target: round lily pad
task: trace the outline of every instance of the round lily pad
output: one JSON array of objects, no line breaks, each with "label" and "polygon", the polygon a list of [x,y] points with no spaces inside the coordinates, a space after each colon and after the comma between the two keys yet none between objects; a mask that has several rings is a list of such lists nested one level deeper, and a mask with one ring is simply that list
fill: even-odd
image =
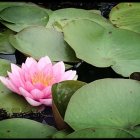
[{"label": "round lily pad", "polygon": [[17,34],[12,36],[10,36],[10,43],[18,50],[23,53],[36,59],[40,59],[41,57],[46,56],[46,55],[50,57],[52,61],[60,61],[73,62],[77,62],[78,60],[75,55],[75,53],[68,45],[64,40],[63,35],[63,34],[53,29],[46,29],[45,27],[41,26],[31,26],[33,27],[29,27],[23,30]]},{"label": "round lily pad", "polygon": [[13,54],[15,52],[15,48],[9,43],[9,36],[14,34],[14,32],[8,29],[4,28],[2,28],[4,29],[0,31],[0,53],[5,54]]},{"label": "round lily pad", "polygon": [[91,11],[86,10],[82,9],[72,8],[62,8],[64,9],[60,9],[53,12],[50,16],[49,22],[48,22],[46,27],[49,28],[54,28],[58,30],[58,31],[62,31],[62,29],[61,28],[69,22],[73,20],[84,19],[88,19],[96,22],[104,26],[108,27],[112,27],[112,23],[111,25],[110,22],[102,16],[97,13],[98,11],[93,10]]},{"label": "round lily pad", "polygon": [[127,29],[135,32],[140,33],[140,15],[139,17],[140,13],[140,3],[134,2],[123,2],[121,3],[120,3],[111,9],[111,11],[109,15],[109,18],[112,23],[116,26],[123,29]]},{"label": "round lily pad", "polygon": [[106,28],[92,21],[84,19],[83,19],[72,21],[63,27],[64,37],[65,41],[73,48],[75,52],[77,57],[97,67],[107,67],[111,66],[115,72],[125,77],[129,77],[131,73],[140,71],[140,45],[139,47],[140,41],[140,35],[134,32],[127,30],[116,28]]},{"label": "round lily pad", "polygon": [[47,26],[46,25],[49,19],[49,17],[47,13],[47,11],[42,8],[35,6],[31,6],[24,5],[20,6],[16,6],[8,7],[6,8],[1,11],[0,12],[0,17],[2,21],[0,22],[12,30],[16,31],[17,32],[18,32],[26,27],[33,25]]},{"label": "round lily pad", "polygon": [[78,130],[92,127],[93,128],[117,128],[127,130],[131,130],[135,131],[134,126],[140,124],[140,112],[139,108],[140,104],[140,82],[135,80],[125,79],[117,79],[105,78],[107,79],[103,79],[95,81],[85,85],[76,91],[74,95],[72,96],[70,100],[65,114],[64,121],[66,121],[74,130]]},{"label": "round lily pad", "polygon": [[36,121],[35,121],[28,119],[18,118],[14,118],[12,119],[8,119],[0,121],[0,138],[50,138],[57,130],[53,127],[46,124],[45,125]]}]

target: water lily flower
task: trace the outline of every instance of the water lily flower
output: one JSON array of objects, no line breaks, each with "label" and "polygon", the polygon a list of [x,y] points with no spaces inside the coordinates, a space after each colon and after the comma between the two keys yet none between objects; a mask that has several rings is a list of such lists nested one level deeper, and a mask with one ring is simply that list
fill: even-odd
[{"label": "water lily flower", "polygon": [[11,63],[11,72],[7,72],[8,74],[8,76],[6,77],[0,76],[0,81],[8,88],[12,91],[22,96],[24,96],[28,103],[32,105],[33,106],[38,106],[42,105],[51,106],[52,104],[52,99],[51,88],[53,84],[66,80],[77,80],[76,71],[72,70],[69,70],[65,72],[65,66],[63,62],[64,61],[61,61],[55,64],[53,64],[48,56],[44,56],[46,57],[42,57],[38,62],[36,60],[31,57],[27,57],[26,61],[22,65],[21,67]]}]

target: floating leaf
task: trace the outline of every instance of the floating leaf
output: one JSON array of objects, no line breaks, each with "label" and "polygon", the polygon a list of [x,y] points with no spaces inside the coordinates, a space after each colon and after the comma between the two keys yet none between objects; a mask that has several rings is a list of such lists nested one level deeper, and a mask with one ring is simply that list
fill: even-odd
[{"label": "floating leaf", "polygon": [[94,13],[101,15],[101,11],[100,10],[90,9],[92,10],[88,10],[89,12]]},{"label": "floating leaf", "polygon": [[15,118],[11,119],[7,119],[2,121],[0,121],[0,138],[50,138],[52,134],[53,135],[56,131],[57,130],[53,127],[46,124],[44,124],[28,119]]},{"label": "floating leaf", "polygon": [[2,109],[6,111],[8,115],[12,115],[14,113],[28,113],[35,112],[39,111],[37,110],[38,108],[33,107],[27,103],[27,101],[23,98],[15,93],[14,93],[9,90],[3,85],[0,82],[0,109]]},{"label": "floating leaf", "polygon": [[15,48],[13,48],[11,44],[9,42],[9,36],[13,34],[14,34],[14,32],[8,29],[3,28],[3,31],[0,31],[0,53],[7,54],[13,54],[15,52]]},{"label": "floating leaf", "polygon": [[119,3],[119,4],[112,8],[110,13],[109,16],[110,21],[116,26],[123,29],[127,29],[135,32],[140,33],[140,15],[139,17],[140,13],[140,3],[135,3],[137,2],[133,3],[134,2],[128,3],[126,3],[122,2],[124,3]]},{"label": "floating leaf", "polygon": [[62,131],[58,131],[51,137],[56,139],[57,138],[65,138],[65,136],[66,136],[72,131],[66,130],[60,130]]},{"label": "floating leaf", "polygon": [[60,130],[69,128],[69,127],[64,121],[64,117],[67,106],[71,97],[74,93],[77,90],[85,84],[85,83],[80,81],[68,80],[69,81],[64,81],[53,85],[52,87],[52,91],[53,101],[52,108],[56,124],[58,129]]},{"label": "floating leaf", "polygon": [[140,138],[140,127],[139,126],[135,126],[137,127],[133,127],[131,130],[127,130],[128,132],[129,133],[135,137],[136,138]]},{"label": "floating leaf", "polygon": [[2,20],[2,22],[0,22],[12,30],[16,31],[17,32],[18,32],[23,29],[29,26],[35,25],[46,26],[47,23],[49,18],[47,12],[47,11],[42,8],[35,6],[14,6],[6,8],[0,12],[0,17]]},{"label": "floating leaf", "polygon": [[129,77],[130,74],[136,71],[139,72],[140,70],[140,46],[139,48],[140,40],[140,35],[134,32],[133,32],[126,30],[115,28],[105,28],[102,26],[94,22],[89,20],[81,19],[82,20],[73,21],[68,23],[63,29],[64,34],[64,38],[69,45],[74,49],[77,56],[79,58],[97,67],[107,67],[112,66],[113,70],[119,74],[123,75],[125,77]]},{"label": "floating leaf", "polygon": [[0,2],[0,11],[1,11],[6,8],[9,7],[16,6],[20,6],[24,5],[29,6],[35,6],[35,4],[33,3],[19,2]]},{"label": "floating leaf", "polygon": [[60,61],[73,62],[77,62],[78,60],[75,55],[75,53],[66,43],[63,38],[63,34],[52,29],[46,29],[45,27],[41,26],[35,26],[27,28],[15,35],[10,37],[10,42],[16,49],[25,54],[31,56],[36,59],[39,59],[44,56],[47,55],[51,58],[52,61]]},{"label": "floating leaf", "polygon": [[10,71],[11,69],[10,61],[4,59],[0,59],[0,75],[3,76],[7,76],[7,71]]},{"label": "floating leaf", "polygon": [[94,21],[102,25],[102,26],[111,27],[112,27],[112,23],[111,25],[110,22],[102,16],[96,13],[95,14],[95,10],[94,13],[92,9],[92,12],[87,10],[82,9],[70,8],[63,8],[65,9],[60,9],[53,12],[50,17],[49,22],[48,22],[46,27],[48,28],[52,28],[54,27],[59,31],[61,31],[61,28],[69,22],[73,20],[84,19],[86,19]]},{"label": "floating leaf", "polygon": [[67,108],[67,106],[71,97],[76,91],[77,90],[81,87],[87,83],[85,83],[80,81],[68,80],[69,81],[64,81],[53,85],[52,88],[52,92],[53,100],[55,104],[58,109],[59,112],[64,119],[65,112]]},{"label": "floating leaf", "polygon": [[140,112],[139,108],[140,104],[140,82],[135,80],[125,79],[116,79],[106,78],[108,79],[103,79],[95,81],[85,85],[76,91],[74,95],[71,98],[66,111],[64,121],[66,122],[75,130],[83,129],[92,127],[93,128],[106,128],[104,127],[113,128],[121,128],[125,130],[129,130],[133,129],[133,127],[139,124],[140,124]]},{"label": "floating leaf", "polygon": [[84,129],[76,131],[70,134],[65,136],[64,138],[133,138],[133,136],[126,132],[122,130],[117,129],[113,129],[105,128],[103,129],[99,128],[101,129],[87,128],[89,129]]}]

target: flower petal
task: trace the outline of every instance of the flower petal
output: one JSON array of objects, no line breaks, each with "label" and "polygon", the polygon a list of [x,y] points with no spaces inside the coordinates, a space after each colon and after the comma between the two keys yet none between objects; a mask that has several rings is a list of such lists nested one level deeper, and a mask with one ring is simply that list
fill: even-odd
[{"label": "flower petal", "polygon": [[39,83],[35,83],[34,86],[36,89],[43,90],[45,87],[43,84]]},{"label": "flower petal", "polygon": [[25,64],[29,69],[31,66],[32,65],[37,65],[37,61],[31,57],[27,57],[26,62],[25,60]]},{"label": "flower petal", "polygon": [[39,60],[37,66],[38,64],[38,69],[41,70],[48,64],[52,62],[51,61],[49,57],[48,56],[44,56],[46,57],[43,57]]},{"label": "flower petal", "polygon": [[58,83],[62,77],[63,73],[64,75],[65,70],[65,66],[63,62],[61,61],[53,65],[53,74],[55,78],[55,79]]},{"label": "flower petal", "polygon": [[52,106],[52,99],[40,99],[39,101],[43,104],[47,106]]},{"label": "flower petal", "polygon": [[12,63],[11,64],[11,72],[15,75],[20,76],[19,71],[21,71],[21,68],[18,66]]},{"label": "flower petal", "polygon": [[29,92],[24,89],[25,88],[20,87],[19,90],[21,95],[25,97],[33,98],[33,97]]},{"label": "flower petal", "polygon": [[24,83],[25,79],[23,74],[23,70],[18,66],[14,64],[11,63],[11,73],[7,72],[10,73],[8,75],[9,77],[12,73],[13,76],[10,77],[17,77],[18,81],[21,86],[24,86]]},{"label": "flower petal", "polygon": [[43,91],[44,95],[44,98],[50,98],[51,96],[51,86],[46,87]]},{"label": "flower petal", "polygon": [[40,100],[38,99],[44,98],[44,93],[37,89],[33,89],[31,92],[31,93],[35,100]]},{"label": "flower petal", "polygon": [[35,106],[40,106],[42,103],[34,100],[28,97],[25,97],[25,98],[30,105]]},{"label": "flower petal", "polygon": [[19,90],[15,87],[9,79],[2,76],[0,76],[0,81],[8,88],[12,91],[15,92],[19,94]]},{"label": "flower petal", "polygon": [[25,89],[29,92],[34,89],[34,87],[30,81],[26,81],[25,84]]},{"label": "flower petal", "polygon": [[74,79],[76,75],[76,71],[72,70],[68,70],[70,71],[66,71],[63,76],[61,80],[73,80]]}]

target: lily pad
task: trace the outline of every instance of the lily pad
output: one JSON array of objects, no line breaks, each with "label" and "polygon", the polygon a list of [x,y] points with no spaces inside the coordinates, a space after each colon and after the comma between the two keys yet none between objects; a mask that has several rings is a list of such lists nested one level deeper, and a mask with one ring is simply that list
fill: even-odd
[{"label": "lily pad", "polygon": [[13,48],[13,47],[9,42],[9,36],[14,34],[14,32],[8,29],[4,28],[3,31],[0,31],[0,53],[7,54],[13,54],[15,52],[15,48]]},{"label": "lily pad", "polygon": [[18,32],[26,27],[34,25],[46,26],[47,23],[49,19],[49,17],[47,13],[47,11],[42,8],[35,6],[26,6],[22,5],[24,6],[16,6],[8,7],[1,11],[0,13],[0,17],[2,20],[2,22],[0,22],[12,30],[16,31],[17,32]]},{"label": "lily pad", "polygon": [[136,138],[140,138],[140,127],[138,126],[135,127],[134,126],[132,130],[128,130],[128,132]]},{"label": "lily pad", "polygon": [[121,3],[112,8],[110,13],[109,16],[110,21],[116,26],[123,29],[127,29],[135,32],[140,33],[140,3],[132,2],[128,3],[125,2]]},{"label": "lily pad", "polygon": [[69,135],[71,131],[67,130],[60,130],[62,131],[58,131],[51,137],[56,139],[57,138],[65,138],[66,135],[67,137],[68,133]]},{"label": "lily pad", "polygon": [[46,55],[48,55],[51,59],[53,61],[58,61],[73,62],[77,62],[78,60],[75,55],[75,53],[67,44],[64,40],[63,35],[62,33],[58,32],[53,29],[46,29],[45,27],[41,26],[33,26],[27,28],[15,35],[11,36],[10,37],[10,43],[18,50],[26,55],[30,56],[38,60],[42,57]]},{"label": "lily pad", "polygon": [[140,124],[140,112],[139,108],[140,104],[140,82],[135,80],[125,79],[117,79],[105,78],[107,79],[103,79],[95,81],[85,85],[76,91],[74,95],[71,98],[68,105],[65,115],[64,121],[68,123],[74,130],[78,130],[92,127],[93,128],[113,128],[127,130],[133,130],[133,127],[139,124]]},{"label": "lily pad", "polygon": [[59,112],[64,119],[65,112],[67,108],[67,106],[71,97],[76,91],[77,90],[81,87],[87,83],[85,83],[80,81],[68,80],[69,81],[64,81],[53,85],[52,88],[52,92],[53,100]]},{"label": "lily pad", "polygon": [[134,138],[133,136],[126,132],[122,130],[116,129],[104,128],[100,129],[88,128],[86,129],[84,129],[76,131],[70,134],[65,136],[64,138]]},{"label": "lily pad", "polygon": [[131,73],[140,71],[140,45],[139,47],[140,41],[140,35],[134,32],[127,30],[115,28],[106,28],[94,22],[89,20],[81,19],[82,20],[77,20],[70,22],[66,25],[64,26],[63,30],[64,34],[64,38],[69,45],[73,48],[75,52],[77,57],[97,67],[107,67],[112,66],[113,70],[119,74],[120,74],[125,77],[129,77]]},{"label": "lily pad", "polygon": [[50,138],[57,130],[53,127],[46,124],[44,124],[28,119],[14,118],[12,119],[8,119],[1,121],[0,122],[0,138]]},{"label": "lily pad", "polygon": [[88,19],[96,22],[102,25],[102,26],[111,27],[112,27],[112,24],[106,19],[102,16],[98,14],[97,15],[97,10],[96,12],[92,10],[93,11],[83,10],[85,9],[69,8],[63,8],[65,9],[60,9],[53,12],[50,17],[49,22],[48,22],[46,27],[49,28],[54,28],[58,30],[58,31],[62,31],[61,28],[69,22],[73,20],[84,19]]},{"label": "lily pad", "polygon": [[8,116],[12,115],[14,113],[28,113],[37,112],[39,111],[37,107],[36,108],[28,104],[26,100],[21,96],[17,95],[17,94],[12,92],[5,87],[1,82],[0,84],[0,109],[4,110],[6,111]]},{"label": "lily pad", "polygon": [[7,71],[10,71],[11,69],[10,61],[4,59],[0,59],[0,75],[3,76],[7,76]]},{"label": "lily pad", "polygon": [[22,2],[0,2],[0,11],[1,11],[6,8],[8,7],[15,6],[19,6],[26,5],[30,6],[31,4],[31,6],[36,5],[34,3],[30,3]]}]

